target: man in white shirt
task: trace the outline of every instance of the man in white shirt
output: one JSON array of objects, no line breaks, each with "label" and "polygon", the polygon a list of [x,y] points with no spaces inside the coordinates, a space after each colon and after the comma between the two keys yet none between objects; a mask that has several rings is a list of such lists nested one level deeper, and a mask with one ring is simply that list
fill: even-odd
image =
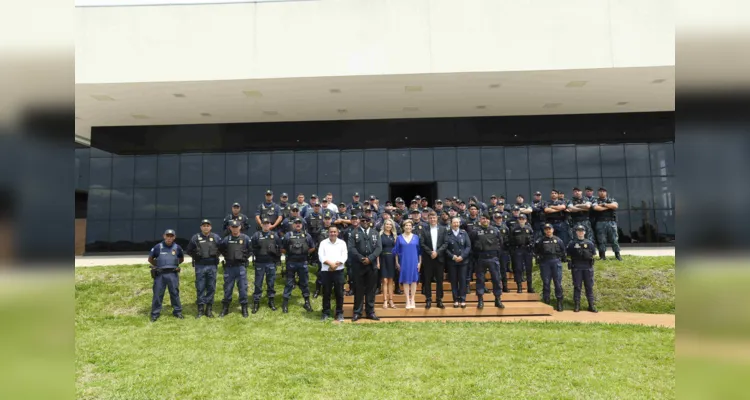
[{"label": "man in white shirt", "polygon": [[328,203],[326,207],[335,215],[338,211],[337,205],[333,203],[333,197],[331,192],[327,193],[325,198],[327,199]]},{"label": "man in white shirt", "polygon": [[319,247],[318,254],[321,265],[321,277],[323,288],[322,320],[324,321],[330,318],[331,300],[331,291],[335,291],[336,305],[336,312],[335,317],[337,321],[343,322],[343,305],[344,265],[348,257],[348,252],[347,243],[338,239],[339,229],[334,225],[329,225],[329,237],[321,242]]}]

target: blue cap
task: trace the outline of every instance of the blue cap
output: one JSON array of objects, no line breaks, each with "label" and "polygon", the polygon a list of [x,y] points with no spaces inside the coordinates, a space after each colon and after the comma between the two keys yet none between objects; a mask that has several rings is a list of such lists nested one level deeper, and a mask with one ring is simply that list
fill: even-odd
[{"label": "blue cap", "polygon": [[164,235],[171,235],[176,236],[176,234],[174,230],[172,229],[167,229],[166,231],[165,229]]},{"label": "blue cap", "polygon": [[581,230],[584,231],[587,229],[582,225],[576,225],[574,229],[577,231]]},{"label": "blue cap", "polygon": [[240,227],[241,225],[239,221],[237,220],[231,220],[231,222],[229,224],[230,227]]},{"label": "blue cap", "polygon": [[545,223],[543,226],[543,229],[548,229],[546,228],[554,229],[553,225],[549,223]]},{"label": "blue cap", "polygon": [[211,224],[210,220],[206,219],[204,219],[201,221],[201,225],[202,225],[206,224],[211,225]]},{"label": "blue cap", "polygon": [[521,214],[517,217],[520,219],[527,219],[527,215],[522,213],[523,214]]}]

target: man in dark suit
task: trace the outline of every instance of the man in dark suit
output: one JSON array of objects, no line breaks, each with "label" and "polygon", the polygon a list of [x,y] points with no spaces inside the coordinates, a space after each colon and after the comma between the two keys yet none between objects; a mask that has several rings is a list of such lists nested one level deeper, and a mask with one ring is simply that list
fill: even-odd
[{"label": "man in dark suit", "polygon": [[453,307],[456,308],[460,305],[462,309],[466,307],[466,295],[467,291],[465,278],[468,265],[471,247],[471,242],[467,232],[460,228],[461,220],[458,216],[451,220],[451,229],[445,233],[445,242],[446,246],[444,256],[448,266],[454,302]]},{"label": "man in dark suit", "polygon": [[444,252],[447,245],[445,241],[446,228],[438,224],[438,219],[437,215],[434,211],[430,211],[428,215],[429,226],[425,228],[421,239],[422,255],[422,259],[424,275],[423,285],[426,298],[425,310],[431,308],[432,302],[432,291],[430,286],[434,278],[437,283],[436,293],[437,301],[437,307],[442,309],[446,307],[442,303],[443,296]]}]

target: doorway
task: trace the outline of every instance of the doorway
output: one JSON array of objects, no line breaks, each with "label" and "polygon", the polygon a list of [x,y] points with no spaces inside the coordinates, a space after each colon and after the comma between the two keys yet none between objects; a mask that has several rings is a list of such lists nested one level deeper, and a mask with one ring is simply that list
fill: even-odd
[{"label": "doorway", "polygon": [[389,200],[393,201],[398,197],[402,198],[408,207],[412,199],[416,196],[427,197],[430,206],[433,205],[437,195],[437,182],[410,182],[408,183],[393,183],[389,184]]}]

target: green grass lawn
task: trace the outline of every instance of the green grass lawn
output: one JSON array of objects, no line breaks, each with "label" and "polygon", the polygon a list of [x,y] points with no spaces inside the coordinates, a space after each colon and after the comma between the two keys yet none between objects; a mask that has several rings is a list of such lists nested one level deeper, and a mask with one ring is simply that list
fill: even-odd
[{"label": "green grass lawn", "polygon": [[[482,323],[460,322],[439,323],[337,324],[319,322],[320,299],[313,300],[314,314],[302,311],[299,290],[295,290],[290,314],[273,313],[265,307],[247,319],[240,318],[235,292],[234,312],[224,319],[194,319],[195,309],[194,273],[187,266],[181,275],[181,293],[186,320],[173,319],[167,295],[161,320],[153,324],[147,321],[151,297],[151,279],[145,266],[76,268],[76,393],[78,398],[169,399],[260,398],[386,399],[397,398],[675,398],[674,330],[654,327],[548,323]],[[648,265],[628,258],[624,264],[598,263],[599,276],[608,271],[630,277],[623,282],[641,283],[629,272],[622,272],[628,267],[651,271]],[[640,304],[621,294],[618,301],[601,302],[601,306],[630,307]],[[277,279],[277,292],[280,297],[282,282]]]}]

